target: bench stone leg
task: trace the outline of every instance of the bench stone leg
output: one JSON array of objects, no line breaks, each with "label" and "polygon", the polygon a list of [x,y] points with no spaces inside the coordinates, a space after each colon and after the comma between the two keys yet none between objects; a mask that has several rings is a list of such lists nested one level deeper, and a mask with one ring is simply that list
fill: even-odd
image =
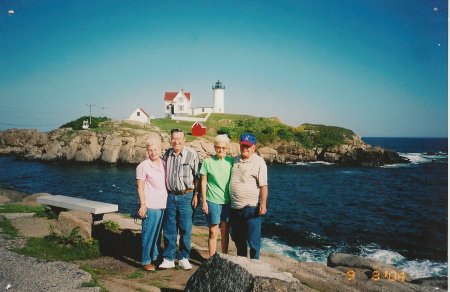
[{"label": "bench stone leg", "polygon": [[103,219],[104,214],[92,214],[93,222],[98,221],[104,220]]}]

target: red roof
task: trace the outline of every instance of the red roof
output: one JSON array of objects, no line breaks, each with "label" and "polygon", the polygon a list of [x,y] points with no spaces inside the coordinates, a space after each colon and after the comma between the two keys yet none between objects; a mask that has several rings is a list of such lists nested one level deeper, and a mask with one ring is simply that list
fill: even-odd
[{"label": "red roof", "polygon": [[[176,96],[179,92],[165,92],[164,99],[164,101],[172,101]],[[191,93],[189,92],[185,92],[181,91],[188,100],[190,101],[190,97]]]},{"label": "red roof", "polygon": [[206,126],[201,122],[197,121],[190,127],[192,128],[197,124],[198,124],[202,127],[200,128],[206,128]]},{"label": "red roof", "polygon": [[150,117],[149,114],[148,114],[141,108],[138,109],[143,112],[147,117]]}]

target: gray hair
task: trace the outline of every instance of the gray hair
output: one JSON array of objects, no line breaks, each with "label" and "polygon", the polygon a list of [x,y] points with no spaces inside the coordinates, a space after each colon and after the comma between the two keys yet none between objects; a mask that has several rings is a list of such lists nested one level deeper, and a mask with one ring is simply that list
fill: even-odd
[{"label": "gray hair", "polygon": [[148,148],[150,146],[157,146],[161,145],[161,139],[158,137],[150,137],[146,142],[146,147]]},{"label": "gray hair", "polygon": [[214,140],[214,144],[223,143],[229,144],[230,142],[230,140],[226,134],[219,134],[221,135],[217,135]]}]

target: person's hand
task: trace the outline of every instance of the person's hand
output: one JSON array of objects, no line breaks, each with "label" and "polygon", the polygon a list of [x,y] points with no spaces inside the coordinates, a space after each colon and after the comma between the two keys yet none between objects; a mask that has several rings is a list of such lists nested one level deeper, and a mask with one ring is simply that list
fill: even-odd
[{"label": "person's hand", "polygon": [[147,209],[145,205],[141,205],[138,211],[138,215],[142,218],[144,218],[146,216],[147,210]]},{"label": "person's hand", "polygon": [[208,205],[206,201],[203,201],[202,204],[202,210],[204,214],[208,214]]},{"label": "person's hand", "polygon": [[198,199],[196,194],[194,194],[192,199],[192,203],[191,203],[193,208],[195,209],[197,207]]},{"label": "person's hand", "polygon": [[267,211],[266,205],[264,205],[260,204],[259,209],[259,215],[264,215],[268,212]]}]

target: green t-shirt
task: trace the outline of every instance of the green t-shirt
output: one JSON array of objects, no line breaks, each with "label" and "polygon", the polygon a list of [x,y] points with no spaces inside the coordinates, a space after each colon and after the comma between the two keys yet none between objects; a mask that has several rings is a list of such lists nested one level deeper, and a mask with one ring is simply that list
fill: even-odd
[{"label": "green t-shirt", "polygon": [[214,156],[205,159],[202,164],[200,171],[200,175],[206,175],[207,179],[207,192],[206,197],[207,201],[218,204],[224,204],[230,202],[229,188],[231,172],[234,160],[231,156],[225,156],[224,159],[219,159]]}]

